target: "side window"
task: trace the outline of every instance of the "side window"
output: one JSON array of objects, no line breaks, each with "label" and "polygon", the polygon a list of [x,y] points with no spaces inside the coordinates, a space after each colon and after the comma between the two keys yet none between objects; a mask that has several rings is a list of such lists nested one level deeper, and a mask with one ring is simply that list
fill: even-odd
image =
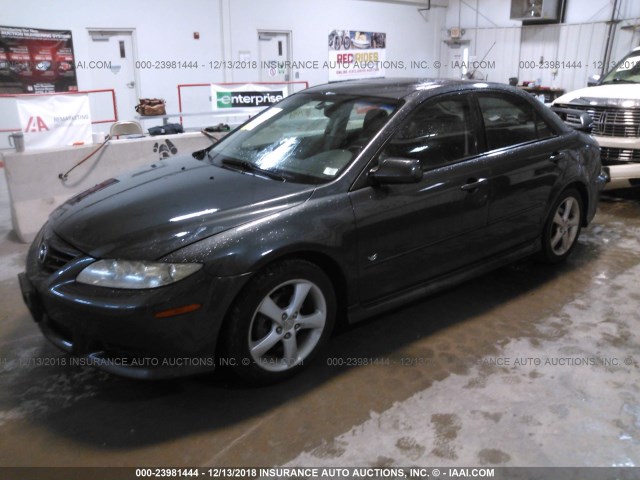
[{"label": "side window", "polygon": [[355,103],[351,111],[346,128],[348,135],[356,132],[360,133],[364,131],[372,130],[376,133],[379,128],[387,121],[387,117],[394,111],[395,105],[387,105],[379,103],[368,102],[363,100]]},{"label": "side window", "polygon": [[421,162],[423,170],[439,167],[477,153],[477,135],[472,123],[470,106],[466,98],[448,98],[439,100],[430,101],[419,107],[406,119],[400,128],[387,144],[382,153],[381,157],[397,157],[417,159]]},{"label": "side window", "polygon": [[395,109],[395,105],[362,99],[348,102],[324,102],[329,105],[324,108],[324,114],[329,120],[324,132],[324,141],[325,149],[346,149],[357,146],[362,147],[369,141],[388,120],[390,115]]},{"label": "side window", "polygon": [[554,133],[544,120],[535,111],[532,105],[525,100],[514,96],[509,96],[502,94],[486,94],[478,96],[478,100],[484,123],[487,146],[488,150],[492,150],[528,142],[553,136]]},{"label": "side window", "polygon": [[551,137],[556,135],[555,131],[550,127],[540,115],[536,114],[536,127],[537,131],[538,139],[542,139]]}]

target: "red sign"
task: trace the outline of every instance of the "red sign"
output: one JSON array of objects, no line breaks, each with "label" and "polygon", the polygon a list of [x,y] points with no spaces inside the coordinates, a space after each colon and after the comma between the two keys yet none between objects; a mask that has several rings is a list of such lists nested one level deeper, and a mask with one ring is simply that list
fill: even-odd
[{"label": "red sign", "polygon": [[25,128],[25,132],[37,132],[45,130],[50,131],[43,119],[39,116],[33,117],[32,115],[28,120],[27,125]]}]

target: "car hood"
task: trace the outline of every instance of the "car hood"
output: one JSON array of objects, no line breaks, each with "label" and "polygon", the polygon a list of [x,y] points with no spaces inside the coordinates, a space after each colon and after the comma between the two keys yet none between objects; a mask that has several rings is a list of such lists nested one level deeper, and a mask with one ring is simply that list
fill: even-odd
[{"label": "car hood", "polygon": [[308,185],[282,182],[222,168],[188,157],[174,157],[114,179],[110,179],[72,198],[51,214],[50,223],[55,233],[77,249],[96,258],[117,258],[147,260],[158,259],[175,250],[207,237],[242,224],[273,214],[303,202],[311,195],[313,188]]},{"label": "car hood", "polygon": [[[614,101],[611,103],[618,103],[614,100],[640,100],[640,84],[610,84],[584,88],[567,93],[556,99],[553,103],[557,104],[584,103],[589,101],[589,99],[601,99],[603,100],[610,99]],[[608,102],[596,102],[600,104],[604,105]]]}]

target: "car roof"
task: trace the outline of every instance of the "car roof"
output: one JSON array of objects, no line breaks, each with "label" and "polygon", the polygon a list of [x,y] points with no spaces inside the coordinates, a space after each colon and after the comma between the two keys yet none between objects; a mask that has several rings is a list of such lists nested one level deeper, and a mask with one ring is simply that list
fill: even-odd
[{"label": "car roof", "polygon": [[556,115],[552,111],[536,100],[528,93],[516,87],[501,83],[487,82],[476,80],[442,79],[424,78],[384,78],[380,79],[355,80],[331,83],[317,86],[301,91],[297,95],[311,94],[332,95],[347,95],[389,98],[397,100],[404,99],[411,103],[422,100],[432,95],[464,91],[502,91],[520,97],[529,101],[543,118],[555,125],[560,131],[570,131],[571,129]]},{"label": "car roof", "polygon": [[418,92],[424,91],[441,92],[447,90],[486,88],[488,86],[501,89],[510,90],[505,84],[481,82],[474,80],[440,79],[428,78],[380,78],[382,79],[350,80],[311,87],[303,92],[308,93],[339,94],[350,94],[401,99]]}]

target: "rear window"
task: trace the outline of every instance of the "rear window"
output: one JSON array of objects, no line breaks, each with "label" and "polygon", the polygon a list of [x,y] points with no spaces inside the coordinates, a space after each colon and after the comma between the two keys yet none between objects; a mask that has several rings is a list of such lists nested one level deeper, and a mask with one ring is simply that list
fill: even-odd
[{"label": "rear window", "polygon": [[484,94],[477,96],[484,124],[486,141],[488,150],[493,150],[546,138],[553,136],[554,132],[529,102],[516,96],[497,94]]}]

